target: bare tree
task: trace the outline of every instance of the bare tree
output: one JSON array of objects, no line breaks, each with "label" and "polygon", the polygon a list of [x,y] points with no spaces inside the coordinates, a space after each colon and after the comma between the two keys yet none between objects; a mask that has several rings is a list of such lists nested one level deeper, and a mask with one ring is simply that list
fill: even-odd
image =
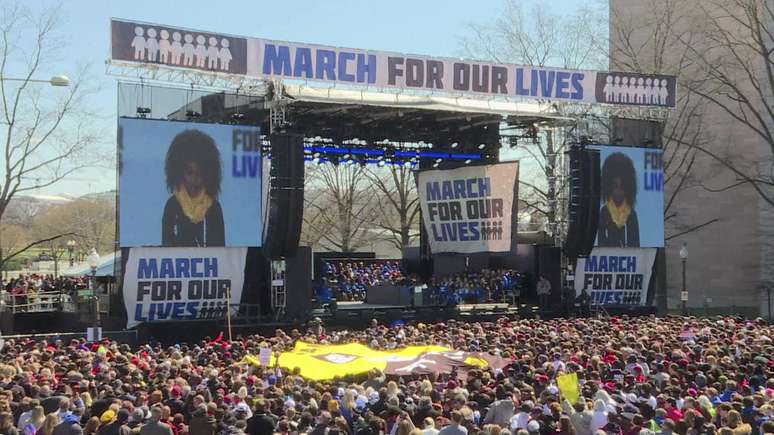
[{"label": "bare tree", "polygon": [[686,85],[696,77],[694,70],[696,63],[691,49],[696,38],[693,28],[693,11],[686,3],[675,0],[644,0],[649,2],[646,8],[654,13],[645,16],[641,14],[633,15],[624,10],[611,9],[611,22],[615,24],[610,30],[611,65],[614,69],[641,73],[678,75],[680,88],[677,95],[675,107],[662,122],[662,148],[664,152],[665,196],[664,219],[668,225],[665,239],[669,240],[704,228],[719,220],[711,215],[701,222],[685,221],[680,218],[674,209],[679,197],[695,187],[710,190],[692,175],[692,169],[709,142],[704,133],[704,116],[708,102],[689,91]]},{"label": "bare tree", "polygon": [[308,227],[307,231],[313,232],[319,236],[319,245],[325,249],[342,252],[352,252],[368,243],[366,232],[373,227],[375,205],[373,191],[364,167],[358,165],[342,164],[338,165],[326,164],[319,166],[312,166],[307,169],[307,183],[317,193],[313,195],[305,195],[304,225]]},{"label": "bare tree", "polygon": [[419,199],[413,170],[406,166],[390,165],[388,169],[368,169],[368,176],[378,193],[380,206],[376,208],[377,217],[376,225],[387,233],[387,241],[400,251],[410,246],[412,242],[419,238],[419,221],[418,217],[419,209]]},{"label": "bare tree", "polygon": [[[470,23],[461,43],[463,54],[475,58],[484,56],[497,62],[536,66],[551,66],[571,69],[584,68],[602,68],[607,65],[606,36],[606,17],[603,3],[597,3],[578,9],[575,13],[568,15],[553,13],[542,4],[535,4],[529,12],[525,13],[523,3],[517,0],[505,0],[503,12],[494,21],[486,23]],[[525,124],[506,133],[512,149],[506,151],[507,157],[521,160],[520,199],[527,207],[526,213],[540,216],[548,225],[549,233],[554,234],[558,218],[558,194],[561,190],[561,157],[571,138],[560,129],[538,124]],[[581,113],[567,114],[579,117],[585,116],[588,110],[584,108]]]},{"label": "bare tree", "polygon": [[698,5],[696,30],[695,34],[683,36],[681,40],[696,72],[683,81],[683,86],[690,92],[707,103],[721,109],[725,115],[760,139],[768,148],[763,158],[750,159],[749,155],[740,155],[733,152],[722,153],[704,146],[693,146],[698,151],[732,172],[738,181],[729,187],[748,183],[767,204],[774,205],[774,112],[774,4],[767,0],[712,0]]},{"label": "bare tree", "polygon": [[[94,163],[99,157],[93,148],[100,137],[94,126],[96,115],[88,110],[86,99],[93,91],[86,86],[86,68],[82,69],[67,88],[51,90],[38,82],[42,75],[54,68],[57,57],[66,39],[57,34],[59,22],[62,13],[61,8],[51,8],[39,15],[33,15],[21,2],[7,1],[0,4],[0,134],[4,157],[0,174],[0,223],[9,204],[17,195],[54,185],[75,172]],[[13,257],[14,253],[0,254],[0,264]],[[29,241],[30,247],[46,241],[42,239]]]},{"label": "bare tree", "polygon": [[86,199],[82,198],[73,201],[48,207],[34,218],[31,226],[38,239],[43,241],[39,244],[54,262],[54,273],[59,271],[59,262],[68,251],[67,241],[71,239],[76,242],[76,250],[89,252],[94,247],[100,252],[109,252],[114,249],[115,229],[115,209],[112,201],[101,199]]}]

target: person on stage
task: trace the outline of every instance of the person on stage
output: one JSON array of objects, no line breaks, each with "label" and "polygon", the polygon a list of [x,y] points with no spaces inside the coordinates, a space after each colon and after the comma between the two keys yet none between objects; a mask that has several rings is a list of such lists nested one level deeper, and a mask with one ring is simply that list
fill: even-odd
[{"label": "person on stage", "polygon": [[640,247],[639,225],[635,208],[637,189],[636,172],[632,160],[623,153],[617,152],[608,156],[603,164],[601,176],[601,194],[603,205],[600,211],[597,239],[597,245],[605,247]]},{"label": "person on stage", "polygon": [[213,139],[208,135],[198,130],[186,130],[175,136],[166,155],[165,168],[167,188],[171,194],[165,206],[162,221],[162,246],[185,246],[190,247],[225,246],[225,236],[223,212],[218,201],[221,181],[221,161],[219,152]]}]

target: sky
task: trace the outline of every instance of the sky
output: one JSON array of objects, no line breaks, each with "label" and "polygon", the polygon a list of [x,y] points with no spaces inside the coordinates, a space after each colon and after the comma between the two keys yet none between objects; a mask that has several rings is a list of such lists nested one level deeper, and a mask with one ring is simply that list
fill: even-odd
[{"label": "sky", "polygon": [[[65,37],[52,73],[73,74],[79,65],[90,64],[92,76],[101,89],[89,101],[102,115],[96,121],[107,138],[115,138],[116,90],[117,77],[106,75],[104,64],[109,54],[109,19],[114,17],[236,35],[349,47],[439,56],[460,56],[460,38],[470,22],[489,22],[504,8],[504,0],[394,0],[388,1],[366,0],[284,0],[280,2],[264,0],[233,1],[229,0],[212,1],[190,0],[183,1],[109,0],[67,0],[63,5],[62,21],[59,33]],[[115,189],[115,173],[101,167],[84,170],[55,185],[34,193],[79,195]],[[551,2],[553,12],[572,11],[584,5],[586,0],[556,0]],[[25,5],[36,10],[58,4],[50,1],[24,1]],[[102,145],[106,152],[114,150],[115,140],[106,139]],[[527,10],[538,1],[524,1]]]}]

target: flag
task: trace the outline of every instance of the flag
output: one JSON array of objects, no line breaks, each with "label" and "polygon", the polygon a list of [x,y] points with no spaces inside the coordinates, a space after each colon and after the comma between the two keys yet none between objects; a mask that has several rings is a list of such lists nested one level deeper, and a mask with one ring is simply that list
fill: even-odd
[{"label": "flag", "polygon": [[[505,367],[509,361],[502,358],[480,353],[456,351],[443,346],[412,346],[394,351],[373,350],[361,344],[354,343],[338,345],[322,345],[298,342],[292,351],[281,353],[277,361],[278,366],[290,371],[298,368],[302,377],[314,380],[326,380],[342,377],[366,374],[375,368],[389,375],[407,376],[409,375],[451,372],[454,367],[463,370],[490,366],[496,369]],[[259,366],[258,358],[249,354],[242,361]]]},{"label": "flag", "polygon": [[573,372],[574,373],[565,374],[557,377],[557,381],[558,387],[564,398],[568,400],[572,404],[577,403],[580,397],[579,385],[578,381],[577,374]]}]

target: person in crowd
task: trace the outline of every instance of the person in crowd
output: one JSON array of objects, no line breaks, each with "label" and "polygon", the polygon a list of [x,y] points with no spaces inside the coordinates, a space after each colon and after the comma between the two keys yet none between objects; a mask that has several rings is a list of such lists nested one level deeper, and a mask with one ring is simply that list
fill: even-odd
[{"label": "person in crowd", "polygon": [[539,301],[539,305],[542,310],[547,310],[549,306],[549,301],[551,293],[552,287],[550,281],[544,276],[540,276],[537,284],[536,291]]}]

